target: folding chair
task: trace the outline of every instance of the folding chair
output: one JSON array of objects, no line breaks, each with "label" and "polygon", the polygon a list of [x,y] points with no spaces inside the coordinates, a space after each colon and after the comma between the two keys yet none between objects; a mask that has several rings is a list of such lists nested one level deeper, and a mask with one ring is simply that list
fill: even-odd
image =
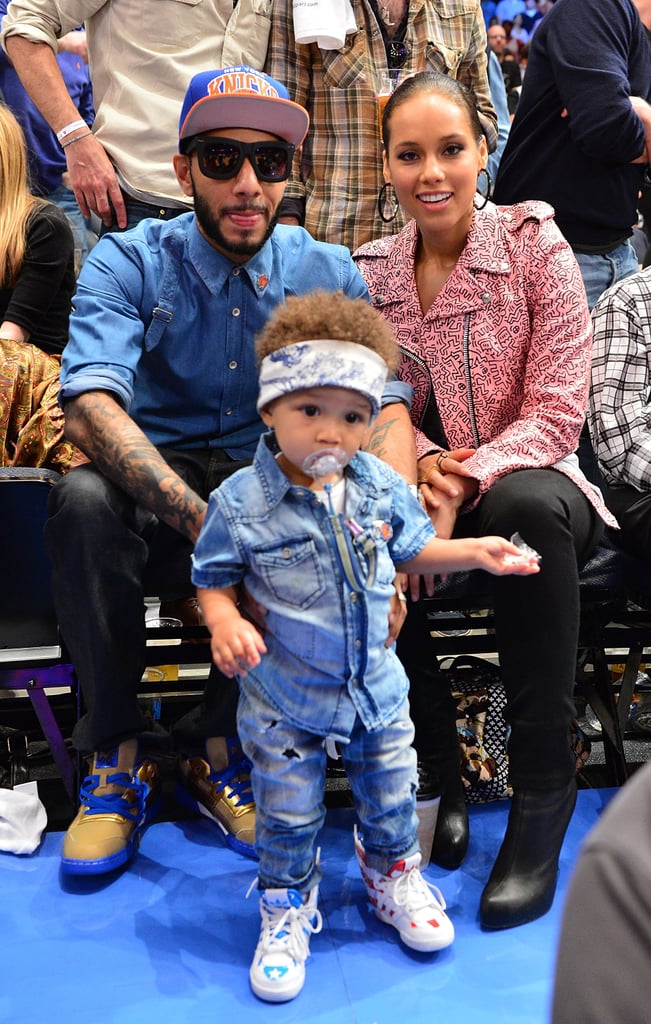
[{"label": "folding chair", "polygon": [[53,688],[67,688],[74,695],[77,716],[79,712],[79,695],[72,665],[66,662],[60,642],[50,586],[50,565],[43,541],[43,529],[47,516],[47,500],[50,489],[59,478],[59,474],[51,470],[24,468],[0,468],[0,555],[4,584],[0,589],[0,689],[26,690],[68,795],[75,802],[77,794],[77,760],[68,750],[47,691]]}]

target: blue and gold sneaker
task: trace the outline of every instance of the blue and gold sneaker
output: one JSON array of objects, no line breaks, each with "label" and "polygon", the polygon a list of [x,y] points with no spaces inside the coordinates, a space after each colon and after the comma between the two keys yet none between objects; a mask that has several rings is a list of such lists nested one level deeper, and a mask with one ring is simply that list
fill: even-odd
[{"label": "blue and gold sneaker", "polygon": [[127,740],[109,752],[96,752],[93,756],[89,774],[83,781],[80,788],[80,809],[64,836],[61,866],[63,872],[74,875],[94,875],[109,872],[127,863],[137,851],[143,831],[160,810],[161,792],[158,764],[148,760],[137,762],[137,739]]},{"label": "blue and gold sneaker", "polygon": [[228,846],[235,851],[253,859],[258,859],[255,847],[255,807],[250,778],[251,764],[245,757],[237,739],[225,738],[211,738],[206,742],[206,756],[182,758],[179,764],[179,784],[176,790],[176,798],[184,806],[212,820],[220,829]]}]

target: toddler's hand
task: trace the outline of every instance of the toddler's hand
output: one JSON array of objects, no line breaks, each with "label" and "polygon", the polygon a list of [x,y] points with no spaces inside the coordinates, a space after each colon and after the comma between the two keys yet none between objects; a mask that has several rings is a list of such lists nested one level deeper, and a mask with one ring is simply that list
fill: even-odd
[{"label": "toddler's hand", "polygon": [[211,636],[211,653],[216,666],[228,678],[238,675],[246,675],[247,670],[254,667],[260,663],[260,655],[267,651],[262,636],[252,623],[239,616],[235,619],[217,627]]},{"label": "toddler's hand", "polygon": [[479,551],[479,563],[477,567],[496,575],[512,574],[523,575],[530,575],[540,571],[539,561],[540,557],[535,551],[522,543],[515,544],[500,537],[484,537],[478,539]]}]

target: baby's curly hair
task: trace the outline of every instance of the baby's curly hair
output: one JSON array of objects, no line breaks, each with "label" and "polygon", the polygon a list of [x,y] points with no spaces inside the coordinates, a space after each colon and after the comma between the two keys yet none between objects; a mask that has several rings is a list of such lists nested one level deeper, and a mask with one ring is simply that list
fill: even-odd
[{"label": "baby's curly hair", "polygon": [[400,360],[399,350],[392,327],[365,300],[349,298],[342,291],[332,292],[318,290],[299,296],[289,297],[284,304],[276,308],[256,338],[256,354],[259,363],[267,356],[285,346],[312,339],[328,339],[345,341],[359,344],[372,350],[385,360],[390,371],[397,370]]}]

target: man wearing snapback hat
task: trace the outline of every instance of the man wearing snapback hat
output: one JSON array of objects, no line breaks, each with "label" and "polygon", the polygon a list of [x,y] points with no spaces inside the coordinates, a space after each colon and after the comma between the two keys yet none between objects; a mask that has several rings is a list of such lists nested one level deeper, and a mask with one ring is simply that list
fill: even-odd
[{"label": "man wearing snapback hat", "polygon": [[[177,181],[196,209],[169,221],[147,219],[131,231],[104,235],[81,272],[60,381],[67,435],[91,460],[70,472],[53,490],[46,540],[53,562],[54,589],[60,626],[82,687],[86,711],[72,734],[76,748],[93,754],[92,768],[81,790],[82,805],[64,840],[63,870],[75,874],[100,874],[126,863],[136,850],[140,834],[153,812],[157,766],[147,758],[146,724],[135,699],[145,662],[144,595],[151,592],[169,600],[190,594],[190,555],[204,518],[208,493],[236,469],[251,462],[263,425],[256,410],[257,384],[253,339],[273,310],[290,294],[302,294],[318,287],[366,298],[368,292],[346,249],[314,241],[304,229],[275,224],[294,150],[308,131],[308,116],[279,83],[252,68],[243,66],[199,73],[190,82],[181,111],[178,152],[173,159]],[[185,716],[174,728],[174,749],[179,751],[182,800],[216,822],[234,850],[253,856],[253,808],[247,768],[234,738],[237,685],[213,669],[200,708]]]}]

